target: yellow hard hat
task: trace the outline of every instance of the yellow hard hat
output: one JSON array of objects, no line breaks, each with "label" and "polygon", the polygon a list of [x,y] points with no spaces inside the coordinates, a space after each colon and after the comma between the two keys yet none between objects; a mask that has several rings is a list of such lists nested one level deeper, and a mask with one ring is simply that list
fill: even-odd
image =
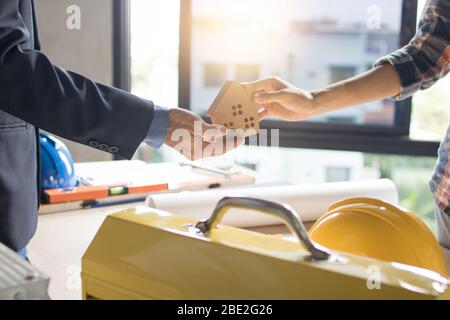
[{"label": "yellow hard hat", "polygon": [[447,267],[440,247],[435,237],[426,225],[415,215],[402,208],[380,200],[368,198],[354,198],[341,201],[334,204],[329,208],[328,213],[321,217],[312,227],[309,232],[311,238],[318,243],[326,247],[339,251],[352,253],[390,262],[396,262],[428,269],[447,276]]}]

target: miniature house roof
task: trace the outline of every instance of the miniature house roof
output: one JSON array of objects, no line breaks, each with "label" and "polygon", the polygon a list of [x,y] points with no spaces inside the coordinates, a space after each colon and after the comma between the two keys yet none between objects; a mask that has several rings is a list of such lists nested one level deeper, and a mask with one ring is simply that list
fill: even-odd
[{"label": "miniature house roof", "polygon": [[212,117],[218,116],[224,112],[228,112],[230,107],[235,104],[236,105],[245,105],[245,109],[246,113],[257,114],[258,110],[258,105],[252,101],[252,89],[250,85],[240,84],[234,81],[227,81],[220,91],[205,116]]},{"label": "miniature house roof", "polygon": [[258,105],[252,99],[253,87],[250,85],[242,84],[232,81],[227,81],[221,90],[206,114],[214,124],[221,124],[230,129],[242,129],[246,131],[245,135],[250,135],[259,132],[259,128]]}]

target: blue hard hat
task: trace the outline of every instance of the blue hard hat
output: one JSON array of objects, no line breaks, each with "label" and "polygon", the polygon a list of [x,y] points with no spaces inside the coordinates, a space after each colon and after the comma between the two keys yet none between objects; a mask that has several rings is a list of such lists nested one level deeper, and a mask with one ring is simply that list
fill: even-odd
[{"label": "blue hard hat", "polygon": [[42,132],[40,134],[41,174],[41,190],[74,187],[78,185],[78,181],[75,174],[72,156],[64,143],[57,139],[53,136]]}]

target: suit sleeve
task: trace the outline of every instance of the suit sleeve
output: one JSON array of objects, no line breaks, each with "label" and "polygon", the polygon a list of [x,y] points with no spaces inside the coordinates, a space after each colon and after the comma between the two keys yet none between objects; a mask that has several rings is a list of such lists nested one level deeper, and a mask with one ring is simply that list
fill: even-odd
[{"label": "suit sleeve", "polygon": [[124,158],[130,159],[140,144],[147,136],[153,120],[154,106],[151,101],[145,100],[115,88],[96,83],[79,74],[65,70],[54,65],[43,53],[33,50],[22,50],[23,46],[31,38],[18,9],[19,0],[0,1],[0,109],[35,126],[73,141],[116,154]]}]

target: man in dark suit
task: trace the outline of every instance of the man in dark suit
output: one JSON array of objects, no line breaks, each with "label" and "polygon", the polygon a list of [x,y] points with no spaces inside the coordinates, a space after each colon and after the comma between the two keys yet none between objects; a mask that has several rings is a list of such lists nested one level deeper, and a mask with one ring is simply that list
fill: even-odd
[{"label": "man in dark suit", "polygon": [[[144,142],[157,149],[164,143],[179,150],[179,143],[171,139],[173,132],[177,129],[183,129],[193,138],[200,138],[205,148],[227,140],[225,128],[209,125],[202,121],[200,117],[188,111],[180,109],[166,109],[126,92],[94,82],[81,75],[57,67],[40,51],[35,17],[33,0],[0,0],[0,241],[19,253],[24,248],[35,233],[37,221],[37,212],[39,201],[39,154],[38,127],[76,142],[90,146],[128,159],[132,157],[139,145]],[[197,158],[203,155],[197,151],[194,155],[191,147],[187,157]],[[194,130],[194,123],[200,124],[201,132]],[[215,148],[216,155],[223,152],[222,148]]]}]

